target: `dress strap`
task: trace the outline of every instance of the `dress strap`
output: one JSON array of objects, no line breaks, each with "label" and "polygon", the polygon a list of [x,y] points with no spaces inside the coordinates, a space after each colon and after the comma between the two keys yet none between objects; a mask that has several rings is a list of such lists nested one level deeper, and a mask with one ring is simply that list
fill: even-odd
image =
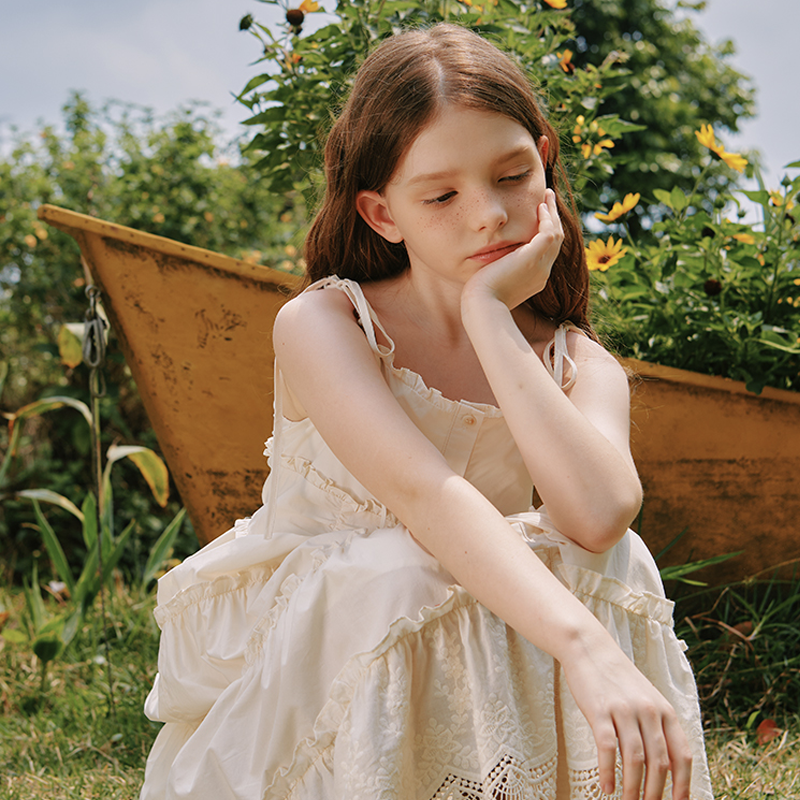
[{"label": "dress strap", "polygon": [[[350,279],[345,279],[334,276],[329,276],[310,285],[304,291],[314,290],[331,286],[344,292],[352,302],[358,316],[359,323],[365,335],[372,350],[382,359],[392,356],[395,350],[394,343],[387,333],[365,296],[359,283]],[[376,335],[376,329],[381,332],[388,345],[379,344]]]},{"label": "dress strap", "polygon": [[[544,361],[545,365],[557,384],[565,391],[572,387],[577,377],[577,367],[574,361],[569,355],[567,345],[567,332],[571,330],[582,333],[580,329],[571,322],[564,322],[557,328],[554,338],[546,345]],[[565,363],[567,368],[565,375]]]},{"label": "dress strap", "polygon": [[[273,434],[264,453],[269,456],[270,464],[269,486],[262,499],[267,507],[266,538],[270,538],[274,532],[281,474],[282,454],[282,434],[284,426],[283,403],[283,396],[286,389],[280,368],[276,360],[274,364],[274,373]],[[358,315],[359,322],[372,349],[381,358],[392,357],[395,348],[394,343],[388,335],[364,295],[360,285],[352,280],[329,276],[313,283],[303,292],[331,286],[344,292],[351,301]],[[376,327],[382,334],[390,346],[378,344],[375,332]]]}]

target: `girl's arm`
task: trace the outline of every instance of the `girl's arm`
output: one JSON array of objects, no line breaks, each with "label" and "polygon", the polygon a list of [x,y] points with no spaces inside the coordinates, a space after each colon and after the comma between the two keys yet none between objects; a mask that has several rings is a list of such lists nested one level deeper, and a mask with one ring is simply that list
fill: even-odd
[{"label": "girl's arm", "polygon": [[599,553],[616,544],[637,514],[641,501],[641,488],[629,449],[629,390],[626,375],[618,363],[600,345],[577,333],[568,333],[568,347],[577,367],[577,380],[567,394],[559,388],[516,324],[510,310],[543,288],[563,238],[552,191],[547,191],[547,201],[539,208],[539,232],[529,244],[481,270],[467,284],[462,294],[462,320],[540,496],[557,528],[585,548]]},{"label": "girl's arm", "polygon": [[360,328],[355,323],[350,302],[342,292],[331,290],[306,293],[287,304],[279,313],[274,332],[275,351],[287,383],[323,438],[348,470],[385,505],[472,595],[534,644],[560,660],[578,705],[591,725],[597,741],[602,786],[607,793],[612,792],[617,741],[622,752],[625,800],[639,798],[638,789],[646,765],[646,800],[660,799],[667,770],[672,769],[675,800],[688,798],[690,763],[688,748],[672,708],[618,648],[606,630],[551,573],[498,512],[471,484],[453,472],[439,451],[421,433],[394,399]]}]

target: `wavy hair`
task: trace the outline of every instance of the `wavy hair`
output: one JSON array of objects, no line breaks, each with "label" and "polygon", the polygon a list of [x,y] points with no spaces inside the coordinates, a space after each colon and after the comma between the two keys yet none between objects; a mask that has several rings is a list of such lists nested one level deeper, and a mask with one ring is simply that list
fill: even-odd
[{"label": "wavy hair", "polygon": [[529,80],[515,63],[493,45],[465,28],[441,23],[427,30],[408,31],[385,39],[360,67],[345,107],[329,133],[325,150],[326,189],[322,204],[307,237],[303,254],[307,263],[306,284],[332,274],[362,282],[376,281],[400,274],[410,265],[404,245],[387,242],[364,222],[356,208],[356,197],[361,190],[383,191],[406,151],[423,129],[448,104],[501,114],[524,126],[537,144],[541,136],[547,136],[550,143],[545,170],[547,186],[553,189],[566,236],[545,289],[526,302],[535,312],[557,324],[569,320],[595,337],[588,318],[589,279],[583,243],[572,194],[559,156],[558,137],[544,115]]}]

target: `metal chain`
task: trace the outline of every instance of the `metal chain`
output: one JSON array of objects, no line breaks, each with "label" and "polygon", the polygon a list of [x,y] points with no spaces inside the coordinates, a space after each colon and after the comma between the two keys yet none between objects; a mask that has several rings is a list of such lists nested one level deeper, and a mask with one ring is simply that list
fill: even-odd
[{"label": "metal chain", "polygon": [[102,480],[101,457],[101,433],[99,407],[99,402],[106,392],[105,379],[102,370],[105,363],[106,345],[105,333],[107,324],[98,311],[97,304],[101,294],[99,288],[91,284],[86,289],[86,295],[89,301],[89,308],[85,314],[84,338],[82,350],[83,360],[89,369],[89,385],[91,401],[91,413],[92,467],[95,497],[95,518],[98,554],[98,569],[100,580],[99,589],[107,678],[109,690],[109,706],[111,716],[116,717],[111,669],[110,648],[108,637],[103,574],[103,532],[101,514]]}]

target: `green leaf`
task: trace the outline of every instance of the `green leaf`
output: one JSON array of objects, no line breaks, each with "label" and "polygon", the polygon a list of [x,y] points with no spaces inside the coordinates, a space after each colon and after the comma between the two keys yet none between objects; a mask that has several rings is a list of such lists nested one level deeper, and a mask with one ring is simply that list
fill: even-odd
[{"label": "green leaf", "polygon": [[18,498],[19,497],[46,502],[56,505],[70,512],[82,522],[84,517],[83,513],[76,507],[72,501],[62,495],[47,489],[33,489],[31,490],[22,490],[16,493]]},{"label": "green leaf", "polygon": [[36,655],[42,662],[46,663],[57,658],[63,649],[64,645],[60,637],[49,634],[46,636],[38,637],[33,644],[33,650]]},{"label": "green leaf", "polygon": [[743,551],[738,551],[733,553],[725,554],[684,564],[665,567],[659,570],[662,580],[677,580],[694,585],[706,585],[702,582],[686,579],[685,576],[711,565],[721,563],[737,556],[741,555]]},{"label": "green leaf", "polygon": [[167,468],[164,462],[155,452],[148,448],[140,446],[115,446],[111,445],[107,453],[108,462],[114,462],[122,458],[127,457],[136,465],[150,487],[154,497],[162,508],[166,506],[169,494],[169,477]]},{"label": "green leaf", "polygon": [[34,560],[32,571],[32,585],[28,584],[26,579],[23,578],[23,589],[34,632],[38,631],[44,624],[46,614],[46,610],[42,599],[41,592],[38,581],[38,567]]},{"label": "green leaf", "polygon": [[654,189],[653,193],[657,200],[668,207],[672,209],[673,208],[671,194],[665,190],[661,189]]},{"label": "green leaf", "polygon": [[670,193],[671,206],[675,211],[679,212],[686,208],[689,204],[689,200],[683,190],[676,186],[674,187]]},{"label": "green leaf", "polygon": [[784,169],[800,169],[800,161],[795,161],[785,165]]},{"label": "green leaf", "polygon": [[61,326],[58,334],[57,341],[61,363],[70,368],[74,368],[82,363],[83,358],[82,349],[82,340],[71,328],[70,324],[65,324]]},{"label": "green leaf", "polygon": [[17,629],[4,629],[0,635],[7,641],[13,644],[24,644],[28,642],[28,637],[21,631]]},{"label": "green leaf", "polygon": [[742,193],[751,200],[764,206],[768,205],[770,198],[768,191],[756,191],[742,190]]},{"label": "green leaf", "polygon": [[86,546],[89,550],[94,546],[97,536],[97,529],[96,506],[94,495],[91,492],[87,494],[82,505],[83,523],[83,538]]},{"label": "green leaf", "polygon": [[186,513],[186,509],[182,508],[169,523],[151,550],[144,569],[142,584],[145,588],[153,578],[162,565],[168,558],[180,530],[181,525]]},{"label": "green leaf", "polygon": [[92,423],[92,416],[89,407],[84,403],[71,397],[63,396],[54,396],[38,400],[23,407],[16,412],[7,417],[13,422],[37,415],[66,406],[78,410],[90,426]]},{"label": "green leaf", "polygon": [[44,541],[46,548],[59,576],[66,584],[71,595],[73,594],[75,586],[74,579],[63,549],[54,531],[42,513],[38,500],[33,500],[34,509]]}]

